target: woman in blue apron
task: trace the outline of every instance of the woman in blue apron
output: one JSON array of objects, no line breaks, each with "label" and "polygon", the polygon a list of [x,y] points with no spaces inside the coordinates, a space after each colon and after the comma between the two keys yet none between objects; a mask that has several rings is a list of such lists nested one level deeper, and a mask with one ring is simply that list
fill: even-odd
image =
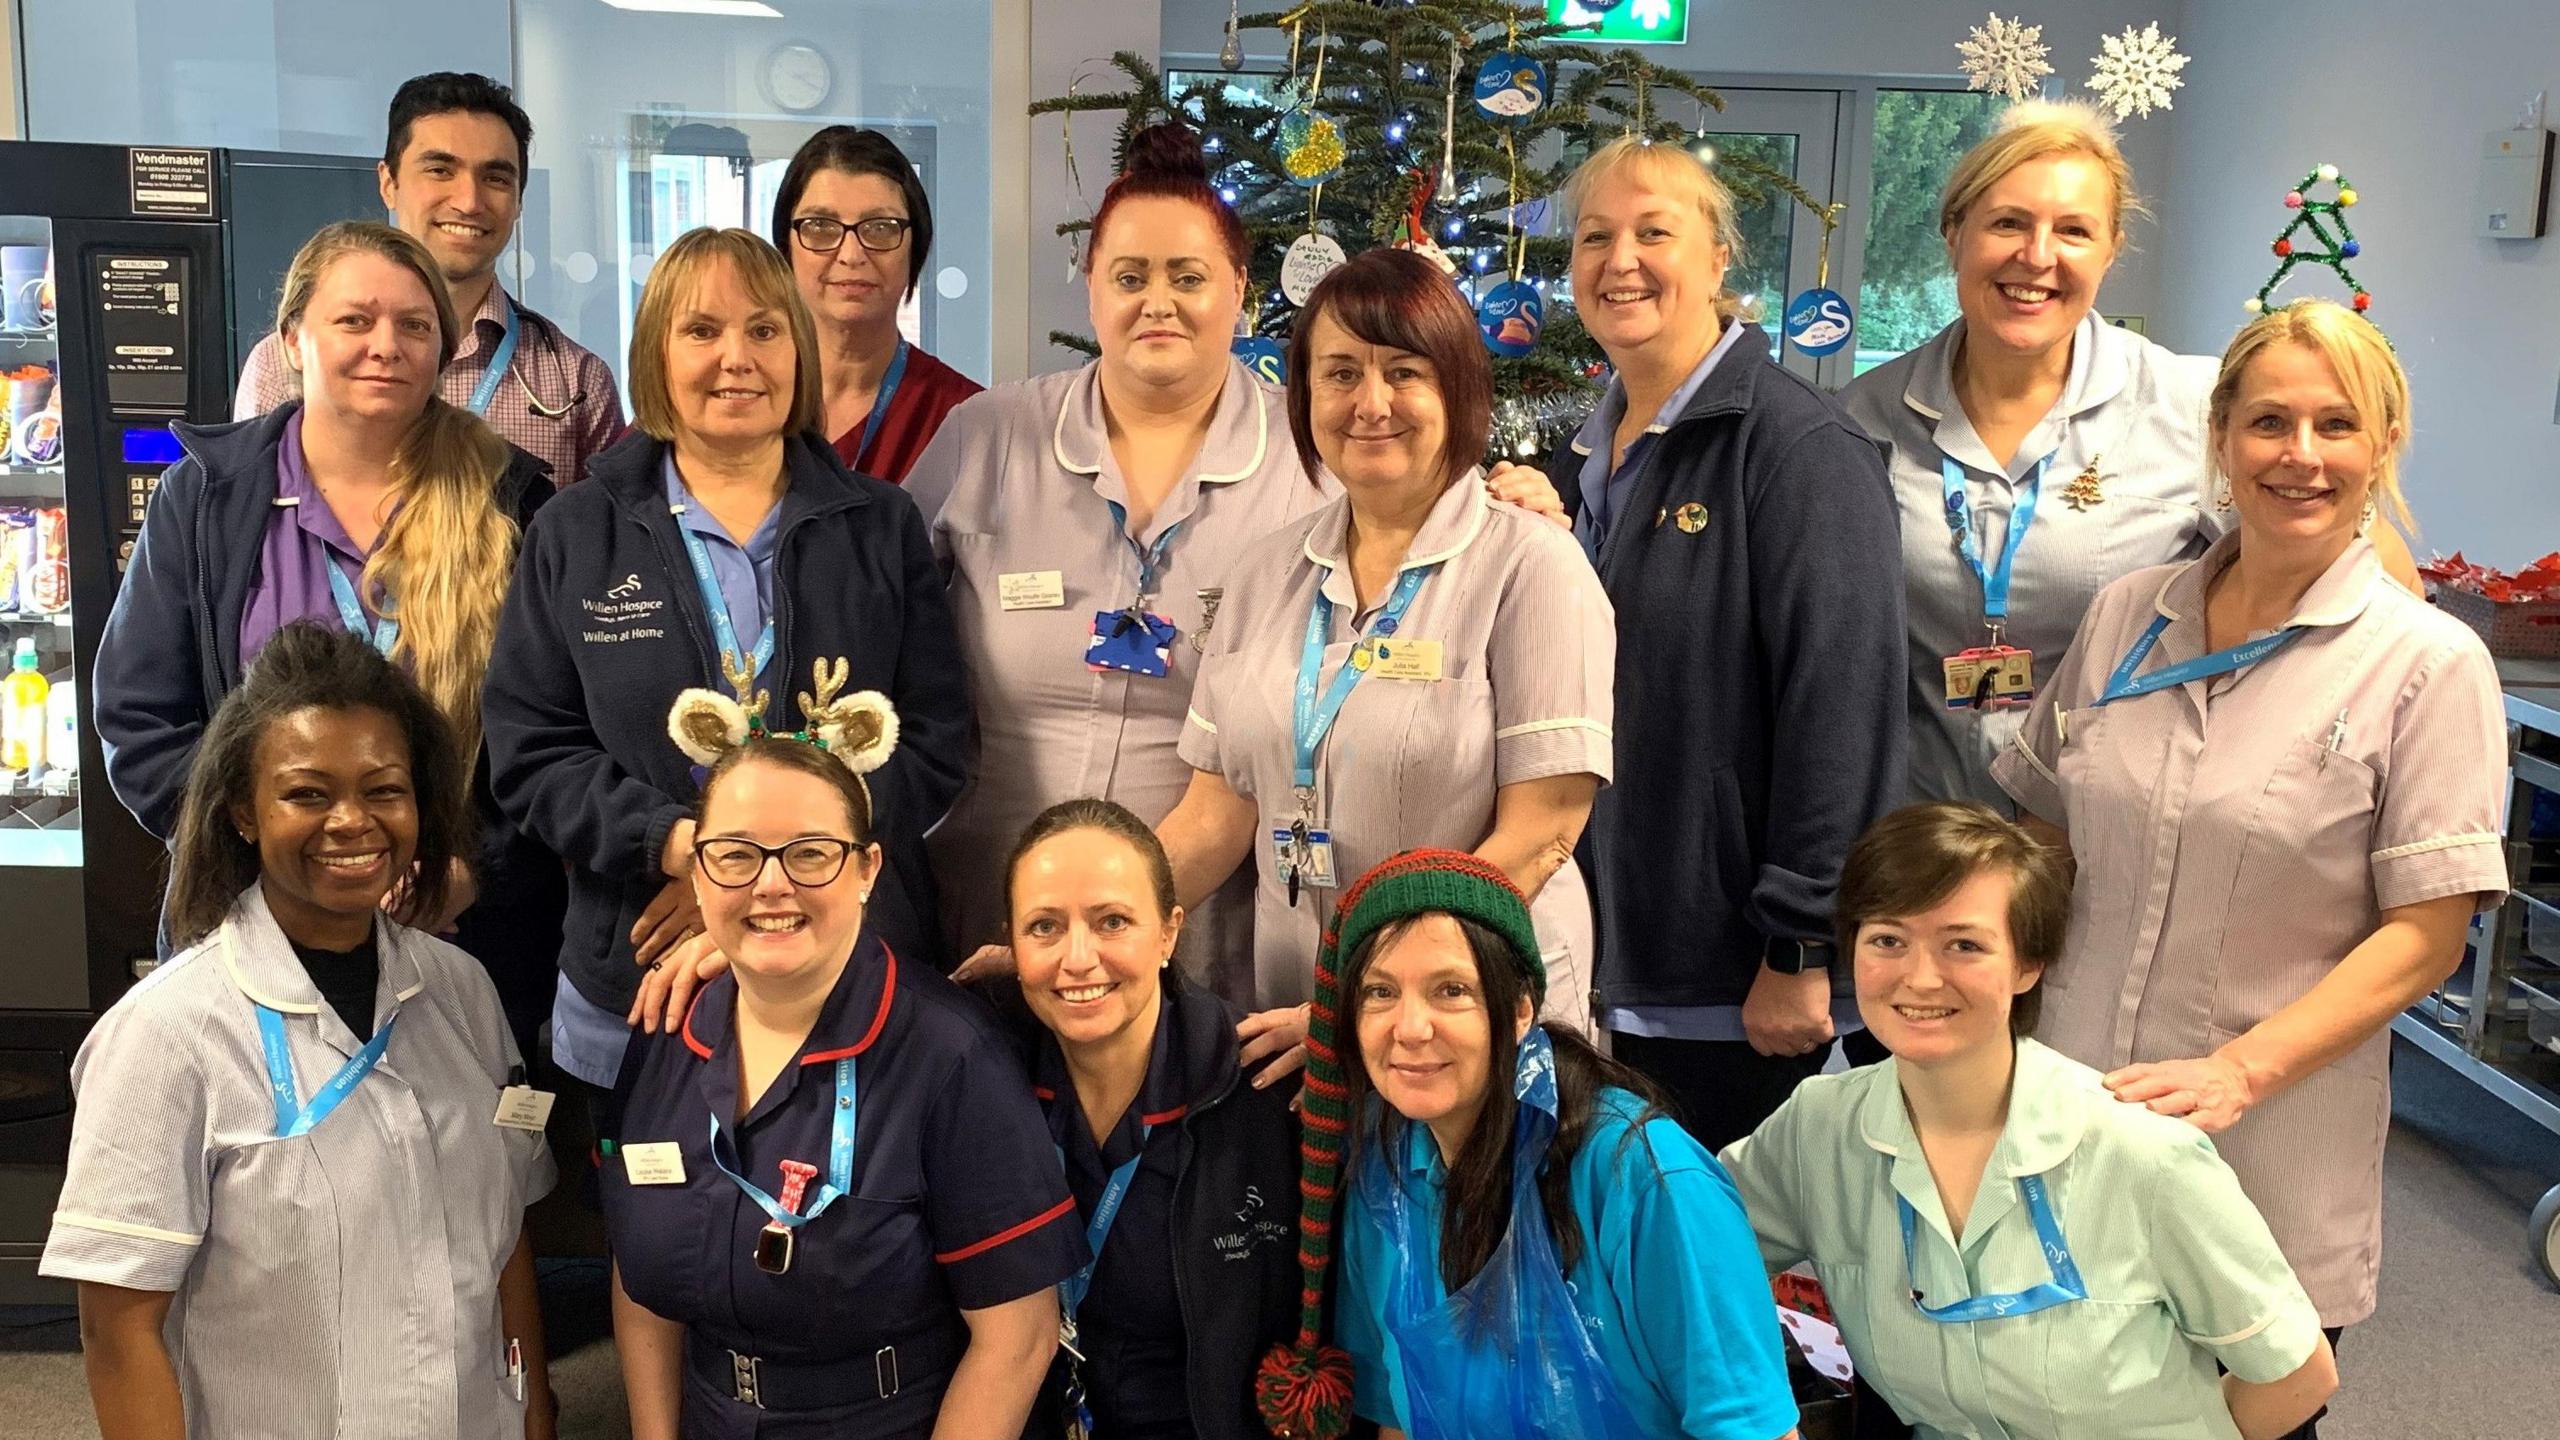
[{"label": "woman in blue apron", "polygon": [[1049,807],[1021,835],[1004,870],[1017,979],[990,987],[1028,1051],[1029,1069],[1095,1262],[1061,1287],[1062,1320],[1074,1341],[1060,1350],[1029,1433],[1050,1438],[1087,1423],[1095,1440],[1261,1440],[1253,1403],[1254,1365],[1297,1325],[1297,1131],[1288,1087],[1254,1088],[1240,1072],[1237,1011],[1187,978],[1172,958],[1187,916],[1174,901],[1172,866],[1144,820],[1108,799],[1077,799]]},{"label": "woman in blue apron", "polygon": [[[1797,1427],[1770,1290],[1749,1263],[1750,1225],[1721,1166],[1649,1100],[1646,1085],[1569,1031],[1532,1022],[1546,982],[1526,902],[1499,870],[1463,852],[1414,849],[1380,864],[1344,893],[1320,958],[1310,1027],[1302,1190],[1303,1313],[1297,1342],[1265,1359],[1257,1397],[1275,1435],[1330,1440],[1353,1413],[1415,1440],[1593,1440],[1650,1437],[1779,1440]],[[1343,1271],[1333,1311],[1343,1353],[1317,1348],[1338,1197]],[[1346,1064],[1335,1048],[1340,1016],[1350,1020],[1357,1062]]]},{"label": "woman in blue apron", "polygon": [[1059,1336],[1055,1287],[1086,1261],[1082,1233],[1026,1078],[982,1006],[866,929],[866,904],[884,864],[862,771],[876,770],[897,742],[897,715],[876,691],[838,698],[848,665],[821,660],[796,710],[810,729],[790,736],[762,733],[760,706],[689,689],[669,723],[691,760],[708,767],[691,843],[692,882],[705,926],[731,968],[700,991],[674,1030],[634,1035],[602,1123],[601,1180],[616,1264],[613,1309],[635,1436],[642,1440],[857,1440],[862,1437],[1019,1434]]},{"label": "woman in blue apron", "polygon": [[468,841],[467,772],[439,706],[370,646],[345,634],[300,621],[278,630],[206,728],[177,818],[167,916],[178,953],[108,1009],[72,1067],[78,1105],[65,1178],[39,1273],[78,1283],[83,1347],[102,1432],[110,1437],[257,1436],[288,1440],[513,1440],[554,1434],[532,1258],[521,1218],[554,1179],[541,1131],[549,1099],[528,1087],[491,983],[470,956],[382,912],[396,884],[429,909],[445,901],[451,862]]},{"label": "woman in blue apron", "polygon": [[1772,1271],[1812,1263],[1859,1375],[1923,1438],[1998,1434],[2014,1440],[2274,1440],[2304,1422],[2336,1387],[2336,1370],[2314,1306],[2214,1144],[2194,1125],[2112,1098],[2096,1072],[2030,1040],[2045,970],[2060,956],[2072,896],[2057,856],[1983,806],[1935,802],[1884,818],[1850,851],[1836,906],[1840,951],[1853,961],[1861,1018],[1892,1053],[1888,1061],[1806,1081],[1771,1119],[1723,1153]]}]

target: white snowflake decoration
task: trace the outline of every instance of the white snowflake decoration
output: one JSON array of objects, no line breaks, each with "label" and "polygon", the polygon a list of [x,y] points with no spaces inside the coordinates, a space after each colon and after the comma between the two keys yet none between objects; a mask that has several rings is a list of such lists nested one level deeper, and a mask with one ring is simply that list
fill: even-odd
[{"label": "white snowflake decoration", "polygon": [[2146,24],[2139,33],[2129,26],[2119,35],[2102,36],[2102,54],[2094,59],[2088,87],[2097,97],[2101,106],[2120,120],[2136,114],[2147,117],[2155,107],[2164,111],[2173,108],[2170,92],[2184,84],[2178,75],[2191,58],[2175,51],[2175,37],[2161,37],[2156,22]]},{"label": "white snowflake decoration", "polygon": [[1993,11],[1984,26],[1973,28],[1968,39],[1957,43],[1962,72],[1968,77],[1968,89],[1998,93],[2015,102],[2039,91],[2039,78],[2053,73],[2053,67],[2045,60],[2049,48],[2041,43],[2041,25],[2028,26],[2017,20],[2004,20]]}]

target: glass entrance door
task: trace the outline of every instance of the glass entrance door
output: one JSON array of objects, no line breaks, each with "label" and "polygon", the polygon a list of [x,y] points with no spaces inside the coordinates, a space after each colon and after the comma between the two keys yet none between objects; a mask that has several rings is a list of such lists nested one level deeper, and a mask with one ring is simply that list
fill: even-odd
[{"label": "glass entrance door", "polygon": [[[1789,175],[1818,201],[1829,201],[1839,187],[1837,171],[1841,94],[1833,90],[1717,89],[1727,103],[1723,110],[1705,112],[1698,142],[1702,156],[1735,186],[1744,259],[1727,274],[1733,290],[1755,301],[1759,321],[1769,334],[1773,354],[1788,368],[1830,388],[1846,382],[1849,369],[1836,356],[1818,361],[1783,343],[1783,314],[1789,298],[1816,284],[1823,226],[1783,190],[1761,185],[1754,194],[1754,176],[1723,162],[1745,156]],[[1841,247],[1834,241],[1832,287],[1840,288]]]}]

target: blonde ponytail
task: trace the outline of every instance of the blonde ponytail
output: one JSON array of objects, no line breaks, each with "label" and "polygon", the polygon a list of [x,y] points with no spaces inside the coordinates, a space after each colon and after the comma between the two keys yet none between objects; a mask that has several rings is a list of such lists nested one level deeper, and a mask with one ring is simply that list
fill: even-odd
[{"label": "blonde ponytail", "polygon": [[512,517],[498,502],[498,485],[510,462],[510,448],[486,423],[468,412],[437,397],[412,427],[391,465],[390,478],[401,503],[366,561],[366,592],[385,594],[401,624],[392,657],[401,661],[451,722],[466,759],[475,755],[481,738],[480,695],[500,609],[513,569],[519,533]]}]

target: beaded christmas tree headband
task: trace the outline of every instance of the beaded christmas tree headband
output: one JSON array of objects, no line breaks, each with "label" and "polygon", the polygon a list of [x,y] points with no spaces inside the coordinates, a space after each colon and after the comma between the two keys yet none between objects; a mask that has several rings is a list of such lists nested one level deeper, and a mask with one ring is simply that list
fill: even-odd
[{"label": "beaded christmas tree headband", "polygon": [[[2252,314],[2264,312],[2272,294],[2300,264],[2320,265],[2333,270],[2352,292],[2351,308],[2361,315],[2371,306],[2371,294],[2357,281],[2345,263],[2361,254],[2361,247],[2343,213],[2358,203],[2359,194],[2334,164],[2321,163],[2284,197],[2285,207],[2297,213],[2270,248],[2280,262],[2275,272],[2243,306]],[[2324,182],[2337,187],[2331,199],[2312,199],[2308,192]],[[2318,249],[2298,238],[2306,231]]]}]

